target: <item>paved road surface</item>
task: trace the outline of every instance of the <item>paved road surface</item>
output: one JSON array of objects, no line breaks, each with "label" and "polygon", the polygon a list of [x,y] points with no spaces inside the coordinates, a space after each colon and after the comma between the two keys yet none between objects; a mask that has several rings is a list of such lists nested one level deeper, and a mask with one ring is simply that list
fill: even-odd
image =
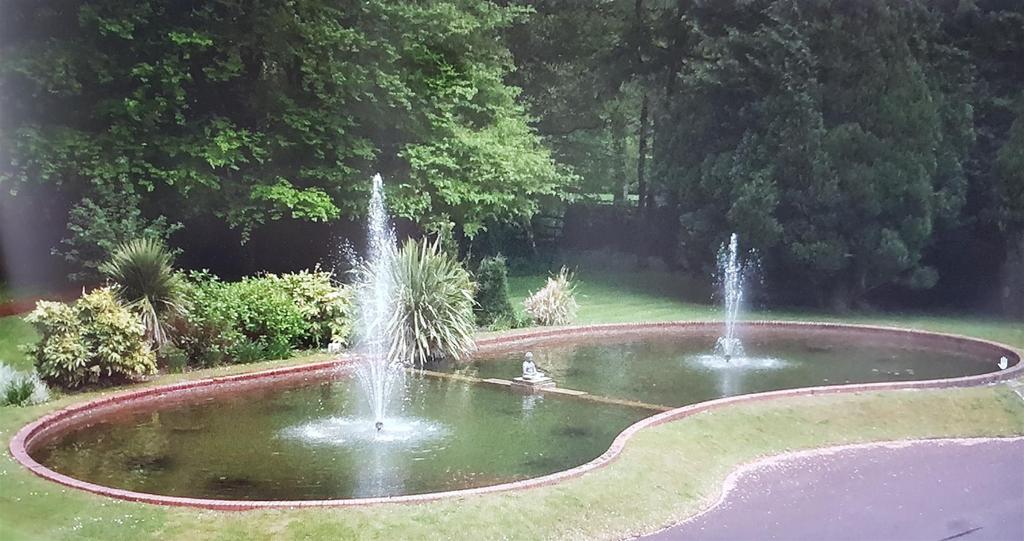
[{"label": "paved road surface", "polygon": [[653,540],[831,540],[1024,541],[1024,439],[1007,440],[987,440],[982,443],[928,442],[901,447],[852,448],[822,455],[791,458],[743,473],[721,503],[705,514],[643,539]]}]

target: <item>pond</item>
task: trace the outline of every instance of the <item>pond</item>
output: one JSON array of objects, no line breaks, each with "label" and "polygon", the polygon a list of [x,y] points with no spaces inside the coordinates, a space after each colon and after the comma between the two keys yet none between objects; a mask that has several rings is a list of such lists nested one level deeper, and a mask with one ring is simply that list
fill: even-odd
[{"label": "pond", "polygon": [[[233,500],[321,500],[407,495],[488,486],[545,475],[581,465],[601,455],[624,428],[663,409],[734,395],[821,385],[920,380],[975,375],[997,370],[994,346],[950,339],[921,340],[908,334],[842,330],[754,329],[744,335],[745,354],[727,359],[710,353],[718,329],[705,326],[696,330],[595,336],[536,342],[439,368],[449,375],[407,377],[405,399],[378,432],[353,379],[342,372],[227,392],[188,394],[151,403],[119,405],[29,445],[31,457],[48,468],[90,483],[158,495]],[[525,393],[484,378],[512,379],[520,373],[522,355],[529,348],[538,364],[561,388],[585,392],[583,396]],[[608,402],[605,398],[643,402],[650,407],[635,407]]]},{"label": "pond", "polygon": [[400,417],[388,420],[380,433],[361,412],[362,401],[352,380],[319,381],[297,388],[260,390],[209,398],[199,403],[118,413],[31,451],[37,461],[58,472],[93,483],[147,493],[216,499],[285,500],[358,498],[452,490],[502,483],[564,470],[600,456],[622,429],[651,413],[646,410],[593,403],[555,396],[513,393],[503,388],[435,378],[408,378],[409,394]]}]

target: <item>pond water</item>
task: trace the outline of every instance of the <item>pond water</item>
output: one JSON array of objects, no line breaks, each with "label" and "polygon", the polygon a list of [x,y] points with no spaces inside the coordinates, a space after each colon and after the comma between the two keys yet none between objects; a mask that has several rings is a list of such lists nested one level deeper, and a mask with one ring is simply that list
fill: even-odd
[{"label": "pond water", "polygon": [[[485,486],[543,475],[580,465],[604,453],[619,431],[655,411],[562,396],[521,394],[502,386],[431,377],[410,377],[404,407],[377,432],[352,379],[309,382],[205,397],[185,397],[168,404],[144,406],[104,415],[99,422],[76,429],[31,450],[35,460],[56,471],[97,484],[162,495],[241,500],[311,500],[403,495]],[[978,374],[995,370],[995,360],[979,359],[966,353],[870,339],[846,340],[837,333],[764,335],[744,338],[745,357],[727,360],[706,354],[714,345],[714,335],[666,336],[588,340],[586,344],[531,346],[537,364],[563,388],[666,406],[679,406],[732,395],[817,385],[930,379]],[[519,374],[523,350],[440,368],[479,378],[512,378]]]},{"label": "pond water", "polygon": [[651,413],[647,410],[619,407],[552,396],[516,394],[504,388],[431,378],[409,378],[410,393],[400,418],[388,420],[379,434],[368,416],[363,416],[356,386],[351,380],[317,383],[293,389],[248,392],[193,404],[121,415],[75,431],[32,452],[33,458],[55,471],[97,484],[162,495],[245,500],[298,500],[352,498],[422,493],[484,486],[548,474],[582,464],[602,454],[622,429]]},{"label": "pond water", "polygon": [[[745,356],[728,360],[707,353],[714,349],[715,335],[693,336],[654,335],[624,341],[620,338],[580,344],[531,347],[537,367],[555,380],[560,387],[584,391],[593,394],[676,407],[728,396],[811,386],[936,379],[980,374],[997,370],[996,359],[980,359],[966,352],[923,347],[898,340],[844,340],[840,333],[824,332],[816,334],[777,333],[773,336],[748,337],[744,340]],[[445,370],[480,378],[512,379],[520,374],[524,349],[516,352],[474,359],[466,363],[446,366]]]}]

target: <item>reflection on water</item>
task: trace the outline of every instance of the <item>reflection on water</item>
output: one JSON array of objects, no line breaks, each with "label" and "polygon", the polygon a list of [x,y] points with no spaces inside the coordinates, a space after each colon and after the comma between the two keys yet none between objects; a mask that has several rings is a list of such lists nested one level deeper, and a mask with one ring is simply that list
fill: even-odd
[{"label": "reflection on water", "polygon": [[709,371],[713,373],[719,382],[718,389],[722,397],[736,396],[743,393],[743,380],[748,377],[757,377],[759,372],[782,369],[788,364],[784,360],[768,357],[753,357],[743,356],[727,358],[720,354],[703,354],[686,358],[686,364],[692,369]]}]

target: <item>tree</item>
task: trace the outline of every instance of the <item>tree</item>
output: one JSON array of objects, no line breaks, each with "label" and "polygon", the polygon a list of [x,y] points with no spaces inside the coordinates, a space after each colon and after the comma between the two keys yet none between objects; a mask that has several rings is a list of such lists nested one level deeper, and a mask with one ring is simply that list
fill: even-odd
[{"label": "tree", "polygon": [[981,0],[976,2],[943,2],[938,5],[944,16],[943,30],[948,42],[969,57],[975,76],[970,102],[974,112],[975,139],[966,166],[968,185],[965,213],[968,217],[948,245],[968,246],[969,252],[962,250],[945,256],[952,271],[964,276],[976,275],[982,291],[997,284],[1004,312],[1024,317],[1024,194],[1020,191],[1024,180],[1020,176],[1024,104],[1024,65],[1019,61],[1024,53],[1024,4],[1002,0]]},{"label": "tree", "polygon": [[878,286],[900,281],[914,287],[931,287],[937,276],[921,260],[935,230],[955,222],[963,203],[966,181],[963,166],[971,141],[971,109],[964,104],[970,73],[960,56],[939,44],[938,18],[922,5],[878,1],[854,3],[766,1],[705,6],[691,13],[688,23],[700,29],[700,48],[708,58],[692,62],[674,78],[675,92],[665,106],[668,118],[658,123],[658,160],[663,183],[674,182],[683,209],[682,228],[688,247],[710,255],[732,230],[764,254],[767,274],[812,284],[838,306],[847,306]]},{"label": "tree", "polygon": [[585,194],[612,194],[621,202],[623,192],[636,191],[637,135],[642,91],[635,82],[635,46],[628,37],[633,28],[634,5],[631,1],[617,0],[604,2],[525,0],[517,3],[536,11],[533,15],[508,29],[506,35],[517,69],[511,75],[513,83],[521,87],[529,112],[538,118],[538,131],[550,145],[556,158],[571,167],[580,177],[580,191]]},{"label": "tree", "polygon": [[[166,246],[170,235],[181,228],[180,224],[171,224],[163,215],[151,220],[144,217],[141,210],[142,198],[124,185],[119,189],[108,187],[97,187],[96,201],[87,196],[73,206],[68,214],[67,235],[52,251],[53,255],[60,255],[77,269],[68,276],[70,280],[78,282],[95,282],[103,276],[99,269],[121,245],[136,239],[154,241]],[[169,251],[172,257],[176,251]]]},{"label": "tree", "polygon": [[74,197],[88,196],[95,205],[107,204],[101,194],[110,188],[139,195],[145,215],[136,230],[164,215],[172,222],[212,212],[244,236],[267,221],[285,218],[318,222],[362,217],[374,170],[390,179],[392,204],[398,213],[429,228],[437,216],[447,216],[471,236],[487,220],[531,215],[540,196],[559,193],[572,177],[556,167],[516,100],[516,90],[502,81],[512,67],[498,33],[527,12],[481,0],[444,0],[437,2],[274,0],[257,4],[225,0],[197,3],[95,1],[78,2],[6,0],[0,6],[5,11],[0,70],[0,183],[10,189],[31,181],[59,185]]}]

